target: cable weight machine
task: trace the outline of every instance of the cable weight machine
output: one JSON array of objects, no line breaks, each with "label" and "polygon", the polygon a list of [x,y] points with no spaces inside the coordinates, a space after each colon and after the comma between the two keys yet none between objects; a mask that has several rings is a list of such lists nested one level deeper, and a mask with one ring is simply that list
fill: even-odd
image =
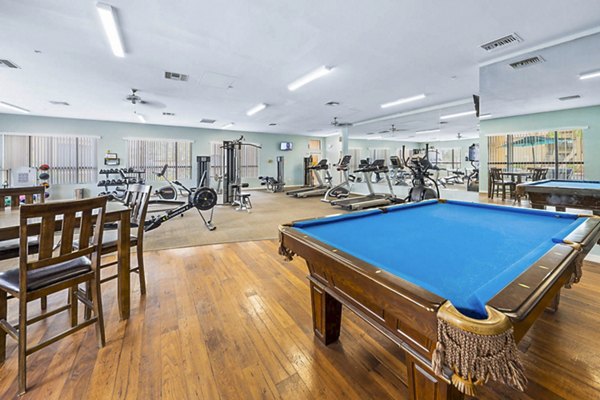
[{"label": "cable weight machine", "polygon": [[259,145],[246,142],[243,134],[239,139],[230,141],[224,141],[222,146],[223,152],[222,160],[223,174],[223,182],[222,205],[241,205],[242,199],[241,189],[249,185],[246,183],[242,183],[242,172],[241,155],[243,146],[251,146],[259,149],[263,147]]}]

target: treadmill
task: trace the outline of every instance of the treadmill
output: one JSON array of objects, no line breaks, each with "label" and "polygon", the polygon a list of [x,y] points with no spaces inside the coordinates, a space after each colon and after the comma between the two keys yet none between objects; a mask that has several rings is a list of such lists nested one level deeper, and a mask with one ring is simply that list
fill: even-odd
[{"label": "treadmill", "polygon": [[[385,160],[379,159],[370,164],[360,169],[355,170],[354,173],[361,173],[363,174],[368,188],[369,194],[367,195],[339,200],[335,200],[330,203],[331,205],[340,207],[345,210],[351,211],[360,210],[367,208],[390,205],[390,204],[402,202],[403,201],[395,197],[390,179],[388,174],[389,170],[385,165]],[[374,192],[371,180],[371,177],[374,172],[383,173],[389,189],[389,193],[379,194]]]},{"label": "treadmill", "polygon": [[309,187],[305,187],[298,189],[286,191],[286,195],[291,196],[297,197],[297,195],[303,192],[306,192],[326,187],[329,188],[323,182],[323,180],[317,171],[322,170],[326,170],[329,168],[327,159],[321,159],[318,163],[314,165],[306,168],[311,171],[318,181],[318,185]]},{"label": "treadmill", "polygon": [[[317,164],[314,168],[314,174],[317,178],[319,185],[311,190],[303,191],[293,195],[298,198],[302,198],[318,196],[322,196],[326,193],[331,189],[331,185],[332,177],[329,172],[329,166],[326,159],[324,160],[324,165]],[[325,184],[318,171],[323,171]]]}]

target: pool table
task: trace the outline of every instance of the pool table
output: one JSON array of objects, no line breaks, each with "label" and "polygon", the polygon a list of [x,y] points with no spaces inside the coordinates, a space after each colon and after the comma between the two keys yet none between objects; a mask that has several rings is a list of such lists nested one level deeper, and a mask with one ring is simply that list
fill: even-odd
[{"label": "pool table", "polygon": [[600,181],[581,181],[559,180],[541,180],[539,181],[529,182],[517,185],[516,190],[517,197],[528,195],[531,204],[533,208],[543,209],[547,206],[554,206],[559,211],[563,211],[567,208],[574,208],[592,210],[595,215],[600,215]]},{"label": "pool table", "polygon": [[556,305],[561,288],[580,280],[582,259],[600,238],[600,218],[539,210],[445,200],[431,200],[347,214],[292,222],[280,227],[280,254],[290,259],[297,254],[308,264],[314,333],[325,345],[336,342],[340,334],[342,304],[400,346],[406,352],[407,384],[411,399],[457,399],[474,394],[475,386],[492,379],[523,390],[527,382],[515,346],[545,309]]}]

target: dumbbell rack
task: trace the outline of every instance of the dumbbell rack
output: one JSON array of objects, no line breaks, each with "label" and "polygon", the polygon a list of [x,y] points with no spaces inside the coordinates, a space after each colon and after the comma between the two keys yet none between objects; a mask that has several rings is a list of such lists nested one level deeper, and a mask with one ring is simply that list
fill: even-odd
[{"label": "dumbbell rack", "polygon": [[[109,191],[109,187],[115,187],[115,190],[117,190],[119,186],[125,185],[125,190],[127,190],[130,184],[143,183],[144,179],[141,177],[146,172],[143,170],[135,170],[124,168],[119,169],[102,169],[99,171],[99,175],[104,175],[107,179],[99,180],[97,186],[100,187],[104,187],[106,193],[110,193]],[[120,178],[116,179],[109,179],[111,175],[116,175],[121,177],[121,171],[125,175],[125,179]]]}]

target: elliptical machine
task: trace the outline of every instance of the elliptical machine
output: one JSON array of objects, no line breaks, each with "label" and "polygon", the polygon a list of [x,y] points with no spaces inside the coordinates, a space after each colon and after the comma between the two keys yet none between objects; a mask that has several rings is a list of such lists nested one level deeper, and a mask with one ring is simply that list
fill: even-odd
[{"label": "elliptical machine", "polygon": [[[436,199],[440,197],[439,187],[436,181],[428,171],[434,168],[430,161],[428,156],[429,152],[429,145],[426,143],[425,156],[420,156],[415,154],[411,157],[405,159],[405,145],[402,149],[402,155],[406,167],[410,169],[413,175],[412,182],[413,186],[410,190],[408,195],[405,201],[410,202],[417,202],[430,199]],[[434,188],[428,186],[427,181],[431,182]]]},{"label": "elliptical machine", "polygon": [[334,200],[339,199],[347,198],[351,191],[352,184],[356,178],[348,173],[349,165],[351,159],[351,155],[345,155],[335,166],[337,171],[341,172],[342,176],[342,182],[339,184],[329,189],[325,194],[321,201],[329,203]]},{"label": "elliptical machine", "polygon": [[177,188],[171,180],[169,180],[165,174],[169,164],[165,164],[160,172],[156,172],[154,173],[157,177],[162,178],[166,181],[168,185],[155,190],[154,194],[160,199],[162,200],[177,201],[178,195],[180,194]]}]

